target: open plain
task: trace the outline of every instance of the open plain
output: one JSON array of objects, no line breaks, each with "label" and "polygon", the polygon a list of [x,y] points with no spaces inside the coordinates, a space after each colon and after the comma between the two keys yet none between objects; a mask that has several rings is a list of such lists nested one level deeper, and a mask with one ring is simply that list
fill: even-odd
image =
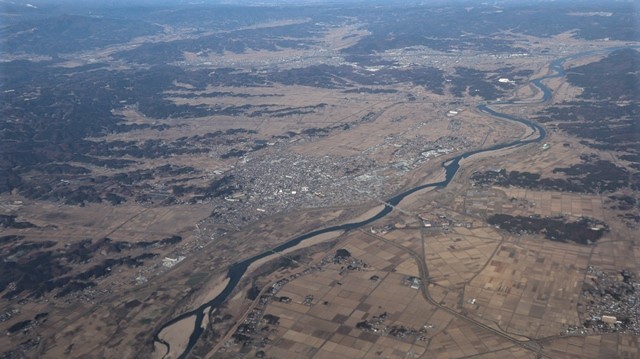
[{"label": "open plain", "polygon": [[0,331],[0,358],[495,358],[631,358],[640,356],[640,244],[640,175],[637,8],[626,2],[590,6],[561,2],[535,8],[517,4],[438,5],[385,3],[374,8],[358,4],[326,4],[291,6],[189,5],[92,6],[35,3],[2,7],[0,69]]}]

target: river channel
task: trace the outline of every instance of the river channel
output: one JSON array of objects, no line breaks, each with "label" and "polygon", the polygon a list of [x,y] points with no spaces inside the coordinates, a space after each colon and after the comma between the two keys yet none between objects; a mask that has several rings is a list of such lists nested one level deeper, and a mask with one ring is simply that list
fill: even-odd
[{"label": "river channel", "polygon": [[[194,310],[181,314],[162,325],[154,334],[154,341],[163,345],[167,348],[167,353],[170,353],[170,344],[159,337],[160,331],[186,318],[195,317],[195,322],[187,346],[179,358],[185,358],[197,343],[205,329],[201,328],[205,314],[220,306],[228,298],[242,278],[251,264],[259,260],[297,245],[306,240],[324,233],[353,230],[369,224],[387,215],[406,197],[418,191],[432,187],[446,187],[460,168],[460,161],[473,155],[508,148],[514,148],[541,141],[546,137],[546,132],[543,127],[529,120],[499,112],[485,104],[479,104],[476,109],[490,116],[523,124],[533,130],[533,134],[523,139],[465,152],[447,160],[442,163],[446,175],[444,180],[420,185],[404,191],[387,200],[384,209],[367,219],[357,222],[353,222],[324,228],[303,234],[268,250],[230,266],[228,270],[228,284],[217,296]],[[549,64],[551,74],[529,81],[543,92],[543,96],[541,100],[534,102],[519,102],[515,100],[493,103],[497,105],[521,105],[548,102],[552,96],[552,91],[542,82],[547,79],[565,76],[563,65],[567,60],[590,55],[599,52],[617,50],[616,49],[597,50],[576,54],[558,59]]]}]

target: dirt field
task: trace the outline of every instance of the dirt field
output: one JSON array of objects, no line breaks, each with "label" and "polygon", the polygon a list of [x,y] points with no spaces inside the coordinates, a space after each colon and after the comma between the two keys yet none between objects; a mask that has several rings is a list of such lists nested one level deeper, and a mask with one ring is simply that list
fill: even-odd
[{"label": "dirt field", "polygon": [[[163,93],[171,105],[207,105],[223,109],[244,108],[241,115],[223,114],[189,118],[149,118],[132,105],[114,112],[141,129],[100,137],[101,142],[193,142],[193,137],[210,135],[211,141],[182,154],[146,158],[122,157],[136,162],[127,169],[133,173],[170,165],[194,167],[193,173],[131,180],[151,201],[132,197],[120,205],[87,202],[80,205],[28,199],[11,192],[0,197],[0,211],[35,225],[29,228],[2,228],[2,236],[22,236],[29,245],[56,242],[47,248],[58,256],[105,241],[94,253],[63,262],[81,273],[103,264],[108,274],[98,278],[93,286],[59,298],[51,293],[23,300],[18,314],[9,318],[6,327],[45,313],[46,320],[34,324],[33,330],[0,337],[0,347],[16,346],[37,337],[35,357],[104,358],[146,357],[177,358],[187,345],[196,319],[188,318],[157,333],[171,348],[168,354],[152,337],[162,324],[213,299],[228,282],[228,267],[312,230],[363,220],[384,208],[383,201],[408,188],[445,179],[442,163],[460,153],[528,137],[532,132],[523,125],[481,114],[475,107],[484,101],[478,96],[458,97],[433,93],[405,81],[393,86],[372,85],[368,91],[352,92],[302,85],[236,86],[208,86],[204,90],[176,82],[178,89]],[[583,294],[589,268],[617,275],[624,270],[640,274],[638,228],[623,221],[602,193],[574,193],[499,186],[476,187],[469,179],[474,172],[500,169],[534,173],[546,178],[564,179],[568,176],[553,170],[581,163],[581,156],[594,154],[617,161],[611,152],[589,147],[551,126],[543,143],[475,155],[461,161],[461,168],[447,188],[427,188],[404,199],[390,215],[362,228],[325,234],[254,263],[224,305],[205,314],[205,331],[193,357],[233,358],[259,356],[285,358],[460,358],[464,357],[565,358],[640,357],[640,339],[625,333],[604,333],[581,328],[588,315]],[[596,243],[585,245],[549,241],[540,233],[514,234],[487,224],[487,217],[504,213],[530,218],[561,216],[573,220],[587,217],[607,223],[607,233]],[[309,56],[320,48],[337,50],[350,46],[367,33],[356,23],[326,31],[312,49],[198,55],[190,51],[184,54],[188,67],[215,60],[241,65],[276,59]],[[547,106],[573,100],[583,91],[561,78],[545,81],[554,93],[551,103],[539,104],[542,94],[537,87],[515,82],[507,98],[524,99],[520,105],[500,106],[500,110],[528,119]],[[548,74],[551,54],[497,59],[481,53],[474,70],[493,71],[500,67],[534,71],[533,79]],[[569,32],[547,39],[504,33],[535,51],[551,48],[560,51],[562,44],[588,47]],[[238,175],[230,193],[215,198],[190,194],[180,197],[179,188],[200,190],[233,173]],[[122,171],[92,164],[91,171],[97,176],[117,176]],[[253,332],[243,332],[242,324],[259,311]],[[174,237],[181,237],[177,245],[139,244]],[[452,73],[459,65],[453,56],[439,67]],[[570,68],[601,59],[600,55],[567,63]],[[143,262],[124,265],[113,261],[143,255]],[[334,258],[339,248],[349,251],[349,259],[340,261]],[[261,304],[262,296],[277,285],[277,291]],[[100,189],[108,192],[117,185],[106,181]],[[299,23],[295,22],[259,25],[267,27]],[[82,62],[70,61],[65,66],[78,66]],[[281,68],[297,68],[294,62]]]}]

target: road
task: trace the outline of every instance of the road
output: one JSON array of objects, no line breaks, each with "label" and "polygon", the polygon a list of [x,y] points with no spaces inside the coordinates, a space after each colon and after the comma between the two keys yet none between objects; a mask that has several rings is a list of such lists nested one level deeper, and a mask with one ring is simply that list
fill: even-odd
[{"label": "road", "polygon": [[[463,320],[510,341],[517,345],[534,352],[540,357],[551,358],[550,356],[541,353],[542,346],[535,340],[530,338],[526,341],[522,341],[504,332],[480,322],[461,313],[434,300],[428,289],[429,277],[428,268],[424,259],[421,255],[417,253],[413,250],[398,244],[379,235],[368,232],[364,230],[359,230],[364,234],[402,250],[413,258],[418,266],[422,283],[421,287],[421,292],[426,301],[444,311],[459,319]],[[425,241],[424,230],[421,230],[423,250]]]}]

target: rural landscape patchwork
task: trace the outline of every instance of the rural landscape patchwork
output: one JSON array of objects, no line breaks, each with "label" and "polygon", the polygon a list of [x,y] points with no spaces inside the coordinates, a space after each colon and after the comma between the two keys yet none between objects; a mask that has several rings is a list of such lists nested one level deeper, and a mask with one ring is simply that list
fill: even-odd
[{"label": "rural landscape patchwork", "polygon": [[315,358],[640,358],[640,7],[636,1],[469,1],[284,1],[139,1],[0,0],[0,358]]}]

